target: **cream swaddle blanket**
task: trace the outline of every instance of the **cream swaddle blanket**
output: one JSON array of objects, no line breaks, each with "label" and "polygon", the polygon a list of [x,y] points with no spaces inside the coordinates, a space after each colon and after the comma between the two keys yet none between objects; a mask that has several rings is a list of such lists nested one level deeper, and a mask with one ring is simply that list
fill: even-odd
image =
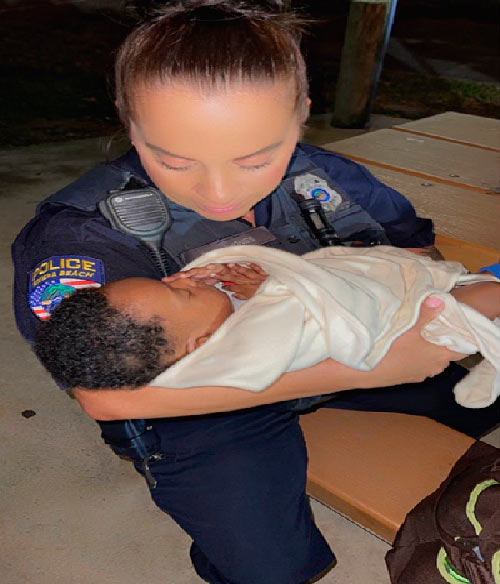
[{"label": "cream swaddle blanket", "polygon": [[488,280],[499,281],[494,276],[471,274],[458,262],[437,262],[397,248],[386,246],[363,248],[336,247],[322,248],[301,256],[262,246],[233,246],[209,252],[187,265],[184,270],[212,263],[258,263],[269,275],[256,294],[224,322],[207,342],[160,374],[150,385],[177,388],[197,386],[227,386],[261,392],[285,372],[309,367],[329,357],[359,370],[371,370],[382,359],[395,339],[415,324],[423,301],[430,294],[442,297],[446,305],[440,316],[425,327],[423,334],[427,340],[466,354],[481,352],[485,359],[454,388],[457,402],[468,407],[484,407],[492,403],[500,393],[500,321],[493,322],[470,307],[458,302],[448,292],[455,286]]}]

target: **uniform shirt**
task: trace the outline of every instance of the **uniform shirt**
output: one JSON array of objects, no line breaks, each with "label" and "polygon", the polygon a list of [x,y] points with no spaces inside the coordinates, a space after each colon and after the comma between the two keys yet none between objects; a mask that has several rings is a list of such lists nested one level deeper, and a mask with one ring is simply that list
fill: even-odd
[{"label": "uniform shirt", "polygon": [[[145,246],[136,239],[111,228],[96,206],[110,191],[123,188],[131,176],[152,185],[133,148],[129,153],[111,163],[100,165],[40,204],[35,217],[18,235],[12,249],[15,268],[14,302],[17,325],[26,340],[32,344],[40,319],[35,314],[33,307],[43,314],[44,306],[50,307],[51,297],[68,289],[102,284],[129,277],[163,277]],[[297,145],[284,180],[303,162],[315,164],[322,169],[363,209],[383,227],[391,243],[401,247],[420,247],[431,245],[434,240],[431,220],[418,218],[410,202],[399,193],[384,185],[361,166],[341,156],[310,145]],[[176,203],[169,201],[174,224],[167,234],[164,245],[180,266],[185,265],[181,255],[190,248],[246,231],[251,227],[246,221],[239,219],[223,222],[211,221]],[[296,204],[282,188],[283,183],[255,207],[256,224],[267,227],[277,239],[276,245],[294,253],[301,254],[320,246],[304,224],[299,226]],[[44,290],[42,285],[52,275],[53,286]]]}]

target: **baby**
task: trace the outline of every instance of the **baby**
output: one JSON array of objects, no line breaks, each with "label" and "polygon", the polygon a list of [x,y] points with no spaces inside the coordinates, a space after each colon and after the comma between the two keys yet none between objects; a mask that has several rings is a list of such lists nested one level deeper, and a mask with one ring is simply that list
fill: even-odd
[{"label": "baby", "polygon": [[[466,301],[492,318],[500,315],[500,288],[494,276],[468,275],[462,265],[452,262],[436,262],[399,249],[382,246],[374,248],[326,248],[298,257],[275,249],[252,246],[239,246],[210,252],[189,265],[185,271],[163,281],[135,278],[115,282],[98,289],[80,291],[62,302],[38,333],[35,350],[40,359],[60,385],[90,388],[132,388],[147,384],[169,387],[187,387],[199,385],[223,385],[258,391],[264,389],[285,371],[307,367],[329,357],[360,369],[370,369],[378,363],[395,339],[415,323],[422,300],[430,294],[444,295],[447,307],[440,318],[427,325],[429,340],[469,354],[479,350],[493,362],[500,360],[500,330],[478,312],[456,301],[448,292],[457,285],[490,281],[484,286],[461,286],[453,292],[460,298],[467,287]],[[498,379],[485,394],[473,395],[469,386],[459,402],[472,407],[480,407],[492,402],[498,394]],[[233,316],[233,305],[227,294],[211,284],[229,279],[234,283],[225,285],[239,298],[247,299],[258,293]]]},{"label": "baby", "polygon": [[100,288],[83,289],[64,299],[38,331],[35,344],[35,353],[57,383],[65,387],[83,386],[89,389],[111,388],[116,389],[134,388],[146,384],[167,368],[205,342],[234,311],[230,296],[211,285],[188,278],[169,283],[147,278],[128,278],[108,284]]}]

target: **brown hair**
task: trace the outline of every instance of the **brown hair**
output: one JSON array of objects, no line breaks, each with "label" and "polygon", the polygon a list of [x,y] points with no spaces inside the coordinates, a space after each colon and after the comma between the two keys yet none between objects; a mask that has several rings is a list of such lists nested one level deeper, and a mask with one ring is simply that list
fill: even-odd
[{"label": "brown hair", "polygon": [[300,50],[300,37],[307,21],[284,8],[286,2],[278,0],[271,2],[248,2],[220,0],[193,0],[173,3],[158,10],[155,15],[137,28],[126,38],[118,53],[115,68],[116,103],[121,120],[127,127],[133,114],[133,89],[139,84],[185,80],[196,83],[203,88],[212,89],[233,81],[271,81],[282,78],[294,80],[295,106],[301,108],[305,106],[308,89],[305,62]]}]

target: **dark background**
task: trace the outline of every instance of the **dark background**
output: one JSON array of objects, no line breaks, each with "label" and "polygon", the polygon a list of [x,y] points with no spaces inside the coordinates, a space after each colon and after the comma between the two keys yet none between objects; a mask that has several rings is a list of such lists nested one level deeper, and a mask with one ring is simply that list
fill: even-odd
[{"label": "dark background", "polygon": [[[112,134],[121,130],[112,105],[112,62],[118,45],[136,21],[137,10],[149,2],[129,2],[128,9],[120,12],[102,11],[84,12],[64,0],[26,1],[11,1],[0,6],[0,148]],[[392,36],[400,56],[395,55],[393,46],[386,57],[373,111],[408,118],[418,118],[451,110],[500,119],[499,14],[500,0],[399,0]],[[313,113],[324,113],[332,110],[349,4],[348,0],[317,0],[301,3],[307,13],[319,19],[303,42],[310,72]]]}]

